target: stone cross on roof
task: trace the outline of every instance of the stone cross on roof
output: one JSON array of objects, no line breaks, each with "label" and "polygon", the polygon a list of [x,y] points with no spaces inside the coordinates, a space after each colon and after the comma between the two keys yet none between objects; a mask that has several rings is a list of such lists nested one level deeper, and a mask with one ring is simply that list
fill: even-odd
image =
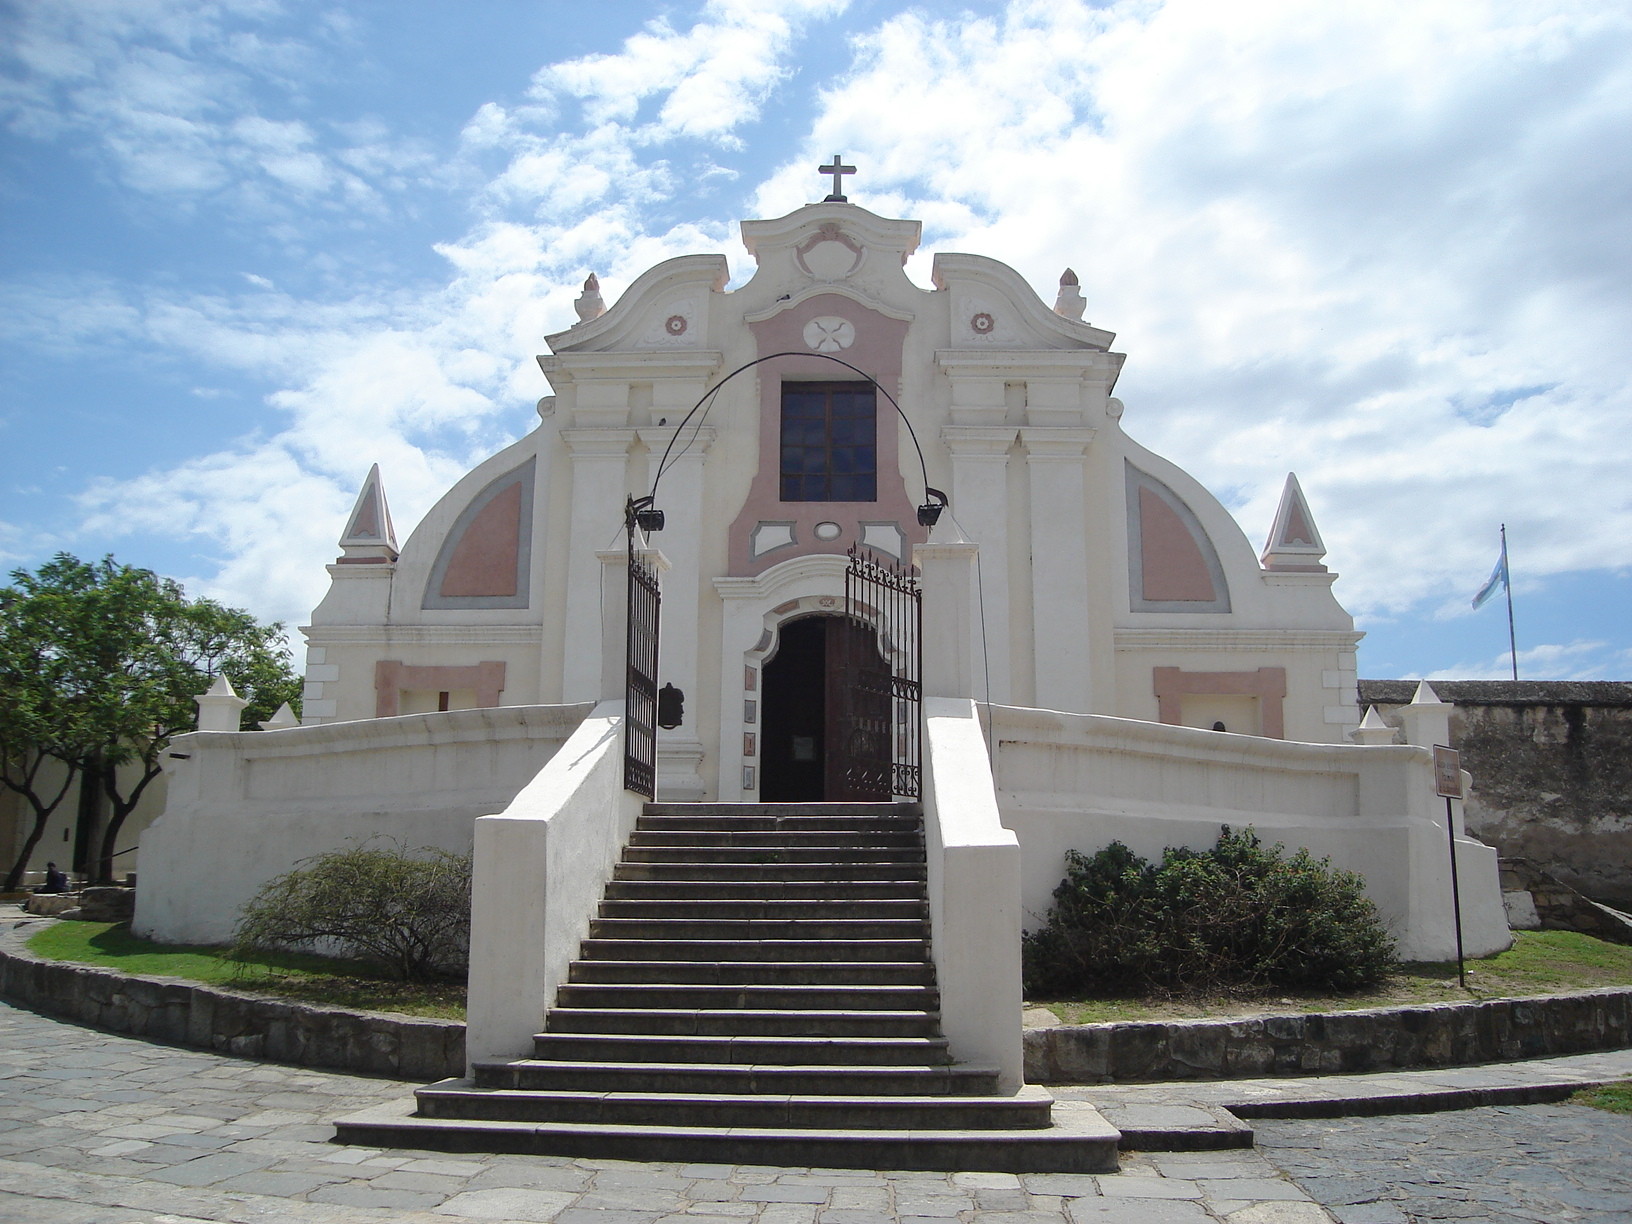
[{"label": "stone cross on roof", "polygon": [[820,173],[833,175],[832,192],[825,197],[824,202],[847,202],[847,198],[843,193],[842,179],[844,175],[856,173],[856,167],[844,163],[840,154],[834,154],[831,164],[819,167]]}]

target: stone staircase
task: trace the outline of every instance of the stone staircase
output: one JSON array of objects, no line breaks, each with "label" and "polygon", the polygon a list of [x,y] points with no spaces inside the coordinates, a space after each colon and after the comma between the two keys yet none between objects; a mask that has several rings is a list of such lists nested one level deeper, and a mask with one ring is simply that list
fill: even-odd
[{"label": "stone staircase", "polygon": [[648,804],[529,1058],[476,1063],[472,1079],[442,1081],[417,1091],[413,1105],[377,1108],[337,1122],[339,1142],[463,1151],[503,1151],[633,1159],[897,1169],[1106,1172],[1116,1169],[1118,1133],[1085,1103],[1057,1103],[1039,1087],[999,1096],[997,1069],[952,1063],[939,1026],[939,1000],[929,948],[921,815],[914,804]]}]

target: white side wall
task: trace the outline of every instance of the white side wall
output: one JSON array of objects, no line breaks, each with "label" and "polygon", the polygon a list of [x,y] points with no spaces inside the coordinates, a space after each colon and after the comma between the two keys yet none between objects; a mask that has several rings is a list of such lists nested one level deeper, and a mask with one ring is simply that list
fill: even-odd
[{"label": "white side wall", "polygon": [[595,708],[564,746],[502,813],[476,820],[466,1048],[468,1060],[529,1056],[532,1036],[542,1029],[543,1017],[589,929],[589,924],[643,805],[641,797],[622,788],[622,702],[605,702]]},{"label": "white side wall", "polygon": [[998,1067],[1001,1092],[1015,1093],[1023,1082],[1021,954],[1020,847],[1015,835],[1000,822],[990,763],[973,701],[929,697],[926,701],[923,799],[932,951],[941,998],[942,1027],[955,1060]]},{"label": "white side wall", "polygon": [[[1304,848],[1366,878],[1368,894],[1398,940],[1402,959],[1442,961],[1454,958],[1456,950],[1444,801],[1436,796],[1429,749],[1415,746],[1349,746],[1284,742],[1101,716],[991,706],[997,798],[1004,824],[1017,834],[1021,850],[1023,925],[1031,929],[1044,923],[1069,848],[1091,853],[1118,839],[1142,856],[1155,860],[1166,846],[1211,847],[1222,825],[1254,828],[1265,842]],[[1503,912],[1494,850],[1462,835],[1459,818],[1457,846],[1465,949],[1469,956],[1487,955],[1508,947],[1512,939]]]},{"label": "white side wall", "polygon": [[501,810],[533,778],[590,711],[589,705],[501,707],[241,733],[199,732],[175,738],[167,756],[168,802],[164,813],[145,831],[134,929],[166,942],[221,943],[230,939],[239,909],[266,883],[304,858],[377,837],[464,854],[471,850],[475,818]]}]

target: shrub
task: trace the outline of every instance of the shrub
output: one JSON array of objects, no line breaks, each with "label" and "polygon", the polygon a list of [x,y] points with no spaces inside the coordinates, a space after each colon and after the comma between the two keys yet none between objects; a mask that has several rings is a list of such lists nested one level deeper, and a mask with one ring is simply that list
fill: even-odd
[{"label": "shrub", "polygon": [[1118,841],[1091,856],[1067,852],[1068,874],[1058,887],[1044,928],[1024,934],[1022,949],[1026,991],[1039,998],[1090,994],[1250,992],[1273,988],[1354,989],[1381,981],[1395,968],[1394,944],[1365,893],[1363,879],[1301,849],[1287,859],[1280,844],[1266,850],[1251,829],[1236,833],[1225,825],[1213,850],[1168,848],[1155,866]]},{"label": "shrub", "polygon": [[243,909],[235,931],[234,953],[251,953],[298,948],[331,950],[370,961],[390,977],[421,982],[458,971],[465,961],[469,933],[471,858],[425,847],[410,854],[399,845],[390,849],[362,845],[301,860],[291,871],[268,882]]}]

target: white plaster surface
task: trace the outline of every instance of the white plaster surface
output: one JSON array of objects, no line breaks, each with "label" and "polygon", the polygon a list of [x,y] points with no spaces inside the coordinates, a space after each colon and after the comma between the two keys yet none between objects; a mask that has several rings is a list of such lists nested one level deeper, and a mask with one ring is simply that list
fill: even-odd
[{"label": "white plaster surface", "polygon": [[[1417,745],[1364,747],[1286,742],[1101,716],[991,706],[997,799],[1005,825],[1016,832],[1021,847],[1023,924],[1028,928],[1043,924],[1069,848],[1092,853],[1117,839],[1152,860],[1168,846],[1210,847],[1223,825],[1254,828],[1265,842],[1305,848],[1365,877],[1369,894],[1398,940],[1400,955],[1407,960],[1446,960],[1456,955],[1444,801],[1435,794],[1430,751]],[[1456,840],[1464,942],[1468,955],[1485,955],[1504,949],[1512,942],[1503,909],[1494,849],[1460,834]]]},{"label": "white plaster surface", "polygon": [[472,922],[467,1017],[467,1058],[524,1057],[560,982],[564,979],[642,807],[642,798],[622,788],[622,702],[599,704],[560,750],[502,812],[475,821]]},{"label": "white plaster surface", "polygon": [[941,998],[941,1023],[955,1060],[999,1067],[1001,1091],[1015,1093],[1023,1081],[1020,954],[1020,848],[1015,834],[1003,826],[999,816],[990,763],[973,701],[929,697],[925,703],[925,835],[932,946]]},{"label": "white plaster surface", "polygon": [[167,942],[220,943],[229,940],[238,911],[264,883],[306,857],[377,837],[464,854],[471,849],[474,819],[501,810],[543,766],[589,712],[589,706],[521,706],[296,727],[276,731],[191,733],[173,740],[165,763],[169,797],[164,812],[144,834],[134,929]]}]

